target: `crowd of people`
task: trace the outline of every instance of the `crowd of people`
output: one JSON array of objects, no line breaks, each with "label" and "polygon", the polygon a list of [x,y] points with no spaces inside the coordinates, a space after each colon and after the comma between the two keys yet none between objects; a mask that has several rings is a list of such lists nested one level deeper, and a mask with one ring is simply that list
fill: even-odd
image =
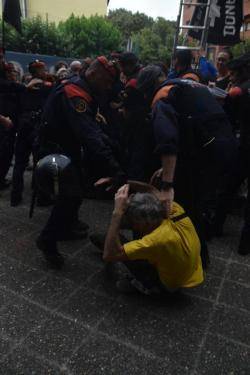
[{"label": "crowd of people", "polygon": [[[49,73],[44,62],[37,60],[30,63],[26,74],[21,78],[14,64],[6,62],[2,53],[0,60],[0,189],[10,189],[10,203],[12,207],[20,205],[23,199],[24,174],[33,156],[31,214],[35,205],[52,207],[49,218],[36,243],[50,267],[61,269],[65,260],[58,250],[58,241],[82,239],[88,237],[89,225],[80,220],[79,211],[84,197],[109,199],[115,196],[115,203],[108,234],[91,234],[91,241],[103,251],[103,258],[110,273],[115,274],[114,269],[119,269],[115,284],[119,290],[128,292],[138,290],[146,294],[197,286],[204,281],[204,271],[209,265],[208,241],[214,236],[222,236],[225,221],[242,183],[249,180],[250,166],[250,130],[248,117],[250,100],[250,54],[235,59],[227,49],[217,55],[217,70],[202,56],[200,60],[200,69],[193,67],[193,53],[189,50],[177,51],[172,70],[161,61],[144,67],[132,52],[114,53],[107,57],[87,58],[82,61],[74,61],[69,65],[62,61],[55,65],[53,74]],[[250,254],[250,197],[248,193],[246,201],[246,212],[238,249],[240,255]],[[128,241],[122,235],[122,229],[132,229],[133,241]],[[5,179],[13,162],[11,182]]]}]

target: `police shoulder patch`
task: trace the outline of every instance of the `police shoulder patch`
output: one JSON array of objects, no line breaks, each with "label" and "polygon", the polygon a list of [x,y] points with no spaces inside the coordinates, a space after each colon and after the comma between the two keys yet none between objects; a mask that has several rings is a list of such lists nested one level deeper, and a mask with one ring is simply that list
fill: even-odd
[{"label": "police shoulder patch", "polygon": [[82,113],[86,112],[87,108],[87,104],[86,103],[83,99],[79,98],[79,99],[75,101],[75,109],[78,113]]}]

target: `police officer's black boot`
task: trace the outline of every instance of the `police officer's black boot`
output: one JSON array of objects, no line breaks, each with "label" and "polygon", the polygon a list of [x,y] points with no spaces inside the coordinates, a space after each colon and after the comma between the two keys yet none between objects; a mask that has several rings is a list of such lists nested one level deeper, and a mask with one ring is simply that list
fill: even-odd
[{"label": "police officer's black boot", "polygon": [[241,236],[238,251],[239,254],[244,256],[250,254],[250,233],[246,231],[243,230]]},{"label": "police officer's black boot", "polygon": [[36,244],[39,250],[41,250],[44,256],[44,257],[47,262],[49,267],[55,269],[61,269],[64,264],[64,258],[58,251],[56,244],[56,242],[52,241],[52,242],[44,238],[43,239],[43,235],[41,235],[36,239]]}]

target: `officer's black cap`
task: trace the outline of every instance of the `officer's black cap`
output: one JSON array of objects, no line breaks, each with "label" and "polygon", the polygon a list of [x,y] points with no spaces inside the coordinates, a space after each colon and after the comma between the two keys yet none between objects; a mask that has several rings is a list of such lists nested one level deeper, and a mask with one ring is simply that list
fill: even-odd
[{"label": "officer's black cap", "polygon": [[130,52],[125,52],[121,54],[120,54],[119,58],[119,62],[122,64],[126,65],[127,64],[137,64],[139,60],[138,59],[138,58],[134,53]]},{"label": "officer's black cap", "polygon": [[250,53],[248,53],[243,55],[238,58],[234,59],[227,64],[228,69],[233,71],[236,70],[241,69],[243,67],[250,66]]}]

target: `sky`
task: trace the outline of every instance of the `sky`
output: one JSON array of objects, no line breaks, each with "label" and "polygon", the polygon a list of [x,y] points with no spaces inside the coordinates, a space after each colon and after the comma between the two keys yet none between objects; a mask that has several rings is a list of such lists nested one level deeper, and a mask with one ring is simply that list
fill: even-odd
[{"label": "sky", "polygon": [[135,12],[137,11],[145,13],[153,18],[160,17],[160,16],[170,20],[176,20],[177,18],[179,8],[180,0],[110,0],[109,9],[113,10],[119,8],[124,8],[131,11]]}]

